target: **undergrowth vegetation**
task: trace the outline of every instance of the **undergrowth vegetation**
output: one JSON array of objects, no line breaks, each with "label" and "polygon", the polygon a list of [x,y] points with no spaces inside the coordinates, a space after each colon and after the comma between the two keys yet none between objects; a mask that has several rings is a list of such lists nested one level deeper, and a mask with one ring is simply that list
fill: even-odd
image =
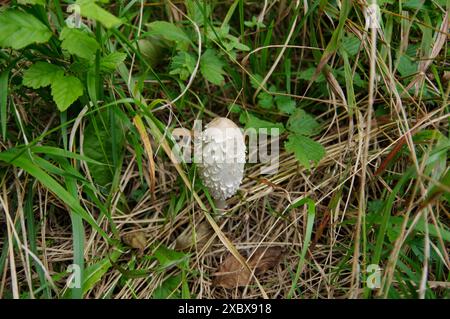
[{"label": "undergrowth vegetation", "polygon": [[[449,298],[450,172],[448,167],[450,70],[448,54],[450,0],[379,0],[379,26],[367,22],[370,1],[331,0],[205,1],[12,0],[0,4],[0,298]],[[270,174],[260,174],[261,162],[246,164],[244,180],[237,194],[230,199],[224,215],[217,210],[211,196],[198,177],[195,163],[177,163],[171,153],[177,141],[172,130],[182,127],[191,130],[196,119],[206,123],[218,116],[228,117],[244,128],[279,129],[279,166]]]}]

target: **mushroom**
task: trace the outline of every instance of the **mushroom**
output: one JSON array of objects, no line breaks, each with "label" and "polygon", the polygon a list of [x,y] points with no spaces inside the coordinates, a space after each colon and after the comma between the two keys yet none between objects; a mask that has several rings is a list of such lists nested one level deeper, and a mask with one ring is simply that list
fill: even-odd
[{"label": "mushroom", "polygon": [[[195,149],[199,172],[200,177],[214,199],[216,207],[222,210],[226,208],[226,199],[234,195],[238,189],[243,178],[246,152],[245,140],[240,128],[232,121],[226,118],[218,117],[207,124],[204,131],[199,136],[195,136]],[[200,154],[200,160],[198,160]]]}]

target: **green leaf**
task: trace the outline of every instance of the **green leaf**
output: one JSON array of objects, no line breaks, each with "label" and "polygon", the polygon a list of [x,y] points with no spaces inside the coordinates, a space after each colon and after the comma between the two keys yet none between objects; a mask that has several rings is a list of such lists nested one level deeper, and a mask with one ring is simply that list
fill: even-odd
[{"label": "green leaf", "polygon": [[60,75],[51,83],[51,93],[56,104],[58,108],[61,112],[64,111],[83,94],[83,86],[80,80],[74,76],[70,76]]},{"label": "green leaf", "polygon": [[104,72],[110,72],[115,70],[118,66],[121,63],[126,59],[127,55],[126,53],[118,52],[114,52],[100,58],[100,70]]},{"label": "green leaf", "polygon": [[[242,113],[240,117],[240,121],[245,124],[245,129],[247,129],[252,128],[257,130],[262,129],[267,129],[267,134],[269,135],[278,135],[282,134],[285,130],[285,129],[282,123],[275,123],[264,120],[257,117],[250,113]],[[273,130],[271,129],[278,129],[278,134],[276,134],[275,130],[271,131]],[[270,134],[273,133],[275,134]]]},{"label": "green leaf", "polygon": [[402,55],[399,60],[397,69],[401,76],[404,77],[408,76],[417,72],[417,65],[408,56],[404,55]]},{"label": "green leaf", "polygon": [[[110,240],[103,229],[99,226],[94,218],[80,205],[79,200],[73,196],[57,181],[43,170],[39,166],[35,164],[35,160],[40,157],[34,156],[30,157],[28,152],[15,149],[4,152],[0,152],[0,160],[21,168],[29,174],[35,177],[39,182],[53,193],[75,213],[82,217],[86,221],[106,240],[110,243]],[[46,160],[40,159],[44,161]]]},{"label": "green leaf", "polygon": [[44,6],[46,5],[46,1],[44,0],[19,0],[18,3],[23,4],[41,5]]},{"label": "green leaf", "polygon": [[214,50],[210,49],[207,49],[201,58],[200,67],[201,72],[205,78],[207,80],[212,83],[216,85],[221,85],[224,81],[223,73],[224,75],[225,73],[223,69],[225,63],[217,56]]},{"label": "green leaf", "polygon": [[118,119],[116,118],[114,123],[110,124],[111,122],[107,116],[101,113],[99,116],[93,118],[93,120],[86,126],[83,144],[84,155],[98,162],[104,163],[108,165],[99,165],[91,163],[87,163],[94,182],[103,187],[110,185],[113,179],[113,169],[112,165],[113,161],[113,139],[108,128],[110,127],[114,127],[117,133],[117,138],[115,142],[116,151],[119,152],[123,146],[124,136],[124,128]]},{"label": "green leaf", "polygon": [[111,28],[116,27],[122,24],[122,21],[118,18],[104,9],[97,5],[95,0],[79,0],[75,2],[80,6],[80,14],[85,17],[91,19],[99,21],[103,25],[107,28]]},{"label": "green leaf", "polygon": [[266,92],[262,92],[257,95],[258,100],[258,105],[265,109],[271,109],[273,105],[273,99],[272,95]]},{"label": "green leaf", "polygon": [[164,21],[157,21],[147,24],[149,30],[148,34],[161,37],[169,41],[173,41],[182,45],[189,45],[191,42],[190,38],[187,35],[183,30],[175,25],[175,24]]},{"label": "green leaf", "polygon": [[342,39],[342,46],[346,52],[347,52],[350,57],[355,55],[358,53],[360,46],[361,42],[358,37],[351,35],[353,36],[344,36]]},{"label": "green leaf", "polygon": [[17,50],[25,47],[33,43],[44,43],[48,41],[52,34],[46,25],[32,15],[18,10],[8,10],[0,13],[0,47],[10,47]]},{"label": "green leaf", "polygon": [[158,287],[154,290],[152,297],[154,299],[177,299],[181,298],[181,294],[178,288],[178,287],[182,285],[182,277],[180,273],[179,275],[173,276],[172,276],[167,279]]},{"label": "green leaf", "polygon": [[262,84],[263,78],[261,75],[257,74],[253,74],[250,78],[250,83],[253,88],[256,89],[259,87],[259,86],[261,82]]},{"label": "green leaf", "polygon": [[107,72],[108,71],[113,71],[118,67],[120,63],[124,62],[127,56],[127,54],[126,53],[118,52],[114,52],[105,56],[100,59],[100,67],[101,71]]},{"label": "green leaf", "polygon": [[179,51],[176,56],[175,55],[172,59],[171,66],[170,65],[171,71],[168,73],[174,75],[178,74],[181,80],[186,80],[192,73],[195,67],[196,63],[195,57],[188,53],[184,51]]},{"label": "green leaf", "polygon": [[59,148],[50,146],[33,146],[32,148],[31,146],[31,151],[35,154],[43,153],[49,155],[53,155],[59,157],[69,158],[88,162],[86,163],[91,163],[99,165],[105,165],[102,163],[94,160],[82,155]]},{"label": "green leaf", "polygon": [[38,62],[34,64],[24,72],[23,77],[22,83],[26,86],[36,89],[50,85],[57,77],[62,76],[64,72],[62,68],[51,64],[46,62]]},{"label": "green leaf", "polygon": [[[311,80],[314,74],[316,69],[313,67],[311,67],[307,69],[300,72],[299,77],[298,75],[299,79],[300,79],[308,81]],[[325,81],[325,78],[323,74],[321,72],[316,79],[315,82],[317,82],[317,83]]]},{"label": "green leaf", "polygon": [[92,59],[96,52],[99,48],[99,45],[96,40],[87,33],[78,29],[66,27],[64,27],[60,35],[60,40],[62,40],[61,47],[66,50],[70,53],[78,56],[85,59]]},{"label": "green leaf", "polygon": [[159,265],[161,269],[165,269],[176,265],[182,269],[188,269],[188,256],[184,253],[173,250],[162,245],[154,252],[153,256],[159,261]]},{"label": "green leaf", "polygon": [[285,147],[288,152],[294,153],[296,158],[305,168],[309,169],[311,166],[310,161],[317,163],[325,156],[326,152],[324,147],[319,143],[306,136],[298,135],[294,134],[290,134],[288,139],[285,143]]},{"label": "green leaf", "polygon": [[85,275],[84,280],[82,286],[83,291],[83,295],[85,294],[95,286],[108,271],[112,267],[112,263],[117,261],[122,254],[121,250],[113,249],[110,255],[91,265],[85,269]]},{"label": "green leaf", "polygon": [[319,130],[320,125],[313,116],[307,113],[302,109],[298,109],[294,114],[290,116],[287,125],[287,129],[292,132],[300,135],[304,135],[309,136],[317,134]]},{"label": "green leaf", "polygon": [[0,111],[1,133],[4,140],[6,139],[6,135],[8,119],[8,111],[7,113],[8,99],[9,81],[10,69],[6,69],[0,73]]},{"label": "green leaf", "polygon": [[292,98],[288,96],[279,95],[275,97],[275,102],[280,112],[288,114],[292,114],[296,109],[296,103]]},{"label": "green leaf", "polygon": [[211,6],[209,3],[205,2],[201,2],[194,0],[185,0],[184,3],[186,7],[187,11],[189,17],[196,22],[198,26],[202,26],[203,25],[205,21],[204,16],[209,17],[211,13]]}]

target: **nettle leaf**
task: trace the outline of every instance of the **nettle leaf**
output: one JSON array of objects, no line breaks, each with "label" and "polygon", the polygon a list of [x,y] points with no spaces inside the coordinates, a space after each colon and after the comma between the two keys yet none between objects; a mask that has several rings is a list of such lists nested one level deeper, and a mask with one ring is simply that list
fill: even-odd
[{"label": "nettle leaf", "polygon": [[224,79],[223,75],[225,72],[223,68],[225,64],[221,58],[217,56],[214,50],[210,49],[207,49],[201,58],[200,67],[201,72],[205,79],[214,84],[219,85],[223,83]]},{"label": "nettle leaf", "polygon": [[118,52],[113,52],[103,57],[101,57],[100,62],[100,70],[104,72],[110,72],[115,70],[118,66],[121,63],[125,60],[127,55],[126,53]]},{"label": "nettle leaf", "polygon": [[292,98],[288,96],[279,95],[275,97],[275,102],[280,112],[288,114],[292,114],[296,109],[296,103]]},{"label": "nettle leaf", "polygon": [[76,77],[72,76],[61,75],[54,79],[51,85],[51,93],[56,104],[58,108],[61,112],[64,111],[78,99],[83,93],[83,86],[80,80]]},{"label": "nettle leaf", "polygon": [[61,47],[66,50],[71,54],[76,55],[82,58],[87,59],[91,59],[99,48],[99,45],[95,39],[87,33],[78,29],[66,27],[64,27],[60,35],[60,40],[62,40]]},{"label": "nettle leaf", "polygon": [[22,83],[26,86],[36,89],[50,85],[56,78],[63,75],[64,71],[61,67],[56,66],[46,62],[37,62],[24,72],[23,79]]},{"label": "nettle leaf", "polygon": [[148,34],[161,37],[166,40],[175,42],[180,45],[186,47],[191,43],[191,41],[187,34],[180,28],[174,24],[164,21],[156,21],[151,23],[147,24],[149,30]]},{"label": "nettle leaf", "polygon": [[404,55],[402,55],[399,60],[398,67],[397,66],[398,71],[402,77],[405,77],[415,73],[416,71],[417,73],[417,64],[413,62],[412,61],[408,56]]},{"label": "nettle leaf", "polygon": [[294,114],[290,116],[287,125],[288,130],[294,133],[309,136],[319,133],[320,125],[317,121],[312,115],[307,113],[302,109],[298,109]]},{"label": "nettle leaf", "polygon": [[257,97],[259,106],[265,109],[269,109],[272,108],[273,104],[273,99],[272,95],[266,92],[260,92]]},{"label": "nettle leaf", "polygon": [[[299,75],[299,78],[303,80],[310,81],[315,73],[316,68],[315,67],[311,67],[309,68],[301,71]],[[325,81],[325,77],[324,77],[323,73],[320,73],[316,79],[315,82],[317,82],[317,83]]]},{"label": "nettle leaf", "polygon": [[181,80],[186,80],[192,73],[194,69],[196,64],[196,60],[194,56],[193,56],[187,52],[183,51],[179,51],[176,56],[173,57],[171,63],[170,67],[171,71],[170,70],[169,74],[174,75],[178,74]]},{"label": "nettle leaf", "polygon": [[[241,123],[245,124],[245,129],[249,129],[251,128],[256,130],[263,129],[267,129],[267,135],[274,135],[274,136],[282,134],[285,130],[284,126],[281,122],[280,124],[279,122],[275,123],[261,119],[258,117],[250,113],[241,113],[241,114],[239,119]],[[273,129],[278,129],[278,133],[277,135],[276,130],[271,130]]]},{"label": "nettle leaf", "polygon": [[285,144],[286,151],[294,154],[296,158],[305,168],[309,169],[311,166],[310,162],[312,161],[317,164],[326,154],[325,148],[319,143],[306,136],[298,135],[294,134],[290,134]]},{"label": "nettle leaf", "polygon": [[32,15],[18,10],[8,10],[0,13],[0,47],[10,47],[17,50],[34,43],[44,43],[48,41],[52,34],[46,25]]},{"label": "nettle leaf", "polygon": [[263,78],[261,75],[257,74],[253,74],[250,78],[250,83],[253,88],[256,89],[259,87],[259,86],[261,82],[262,84]]},{"label": "nettle leaf", "polygon": [[195,0],[185,0],[184,3],[186,7],[187,11],[189,17],[196,22],[198,26],[202,26],[203,25],[205,21],[204,16],[209,17],[211,13],[211,6],[209,3],[205,2],[199,2]]},{"label": "nettle leaf", "polygon": [[107,28],[111,28],[116,27],[122,24],[122,20],[118,18],[104,9],[97,5],[95,0],[79,0],[75,3],[80,6],[80,14],[84,17],[98,21]]},{"label": "nettle leaf", "polygon": [[348,54],[351,58],[351,56],[355,56],[358,52],[360,47],[361,42],[358,37],[351,35],[353,36],[344,36],[342,39],[342,45],[344,49]]}]

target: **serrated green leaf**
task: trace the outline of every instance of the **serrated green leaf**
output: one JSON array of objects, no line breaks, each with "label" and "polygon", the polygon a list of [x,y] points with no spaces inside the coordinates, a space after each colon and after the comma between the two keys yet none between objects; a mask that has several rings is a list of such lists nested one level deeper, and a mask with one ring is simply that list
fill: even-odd
[{"label": "serrated green leaf", "polygon": [[118,18],[101,7],[95,3],[95,0],[79,0],[75,3],[80,6],[80,14],[85,17],[91,19],[99,21],[103,25],[107,28],[111,28],[116,27],[122,24],[122,20]]},{"label": "serrated green leaf", "polygon": [[258,105],[265,109],[269,109],[272,108],[273,104],[273,99],[272,95],[266,92],[262,92],[257,95],[258,100]]},{"label": "serrated green leaf", "polygon": [[292,97],[279,95],[275,97],[275,102],[280,112],[288,114],[292,114],[296,109],[296,102],[291,98]]},{"label": "serrated green leaf", "polygon": [[183,45],[187,45],[191,42],[190,39],[184,31],[180,28],[174,24],[169,22],[163,21],[157,21],[147,24],[149,30],[148,34],[150,35],[159,36],[169,41],[173,41],[179,43]]},{"label": "serrated green leaf", "polygon": [[60,40],[62,40],[61,47],[66,50],[70,53],[78,56],[85,59],[92,59],[99,47],[99,45],[96,40],[87,33],[78,29],[66,27],[64,27],[60,35]]},{"label": "serrated green leaf", "polygon": [[196,22],[198,26],[202,26],[203,25],[205,21],[204,16],[209,17],[211,13],[211,4],[210,4],[206,2],[199,2],[195,0],[185,0],[184,3],[186,7],[187,11],[189,17]]},{"label": "serrated green leaf", "polygon": [[118,52],[114,52],[105,56],[100,59],[100,70],[104,72],[113,71],[117,68],[119,64],[123,62],[126,58],[127,54],[126,53]]},{"label": "serrated green leaf", "polygon": [[250,83],[252,87],[252,88],[257,89],[262,81],[263,81],[263,77],[261,75],[257,74],[253,74],[250,78]]},{"label": "serrated green leaf", "polygon": [[298,161],[306,168],[309,169],[311,166],[310,161],[317,163],[325,156],[326,152],[324,147],[319,143],[306,136],[298,135],[294,134],[290,134],[285,144],[286,151],[293,153]]},{"label": "serrated green leaf", "polygon": [[398,67],[397,66],[398,71],[402,77],[405,77],[417,72],[417,67],[416,63],[412,62],[410,58],[408,56],[404,55],[402,55],[399,60]]},{"label": "serrated green leaf", "polygon": [[218,57],[213,49],[207,49],[201,58],[200,67],[201,72],[205,79],[214,84],[219,85],[223,83],[224,79],[223,74],[225,74],[223,69],[224,63],[221,58]]},{"label": "serrated green leaf", "polygon": [[298,109],[294,114],[290,116],[287,125],[287,129],[292,132],[297,134],[309,136],[313,135],[318,133],[320,125],[313,116],[307,113],[302,109]]},{"label": "serrated green leaf", "polygon": [[[310,81],[312,78],[315,72],[316,68],[312,67],[309,68],[305,70],[301,71],[298,77],[303,80]],[[317,83],[325,81],[325,78],[323,74],[321,72],[316,79],[315,82],[317,82]]]},{"label": "serrated green leaf", "polygon": [[357,54],[359,50],[361,42],[358,37],[351,35],[353,36],[344,36],[342,39],[342,46],[349,56],[353,56]]},{"label": "serrated green leaf", "polygon": [[170,67],[171,71],[168,73],[174,75],[178,74],[181,80],[186,80],[192,73],[195,67],[196,63],[195,57],[188,53],[184,51],[179,51],[176,56],[173,57],[171,63]]},{"label": "serrated green leaf", "polygon": [[51,64],[46,62],[37,62],[24,72],[23,79],[22,83],[26,86],[36,89],[50,85],[57,77],[62,76],[64,72],[62,68]]},{"label": "serrated green leaf", "polygon": [[73,76],[69,76],[61,75],[56,78],[51,84],[51,93],[56,104],[58,108],[61,112],[64,111],[83,94],[83,86],[80,80]]},{"label": "serrated green leaf", "polygon": [[[275,123],[271,122],[261,119],[254,115],[250,113],[241,113],[240,118],[239,118],[241,123],[245,124],[245,129],[249,129],[252,128],[257,130],[262,129],[267,129],[267,133],[268,135],[272,135],[271,133],[275,133],[273,135],[278,135],[282,134],[285,130],[284,125],[281,123]],[[276,134],[276,132],[271,130],[272,129],[278,129],[278,134]]]},{"label": "serrated green leaf", "polygon": [[48,41],[52,34],[46,25],[32,15],[18,10],[8,10],[0,13],[0,47],[10,47],[14,49],[21,49],[33,43],[44,43]]}]

